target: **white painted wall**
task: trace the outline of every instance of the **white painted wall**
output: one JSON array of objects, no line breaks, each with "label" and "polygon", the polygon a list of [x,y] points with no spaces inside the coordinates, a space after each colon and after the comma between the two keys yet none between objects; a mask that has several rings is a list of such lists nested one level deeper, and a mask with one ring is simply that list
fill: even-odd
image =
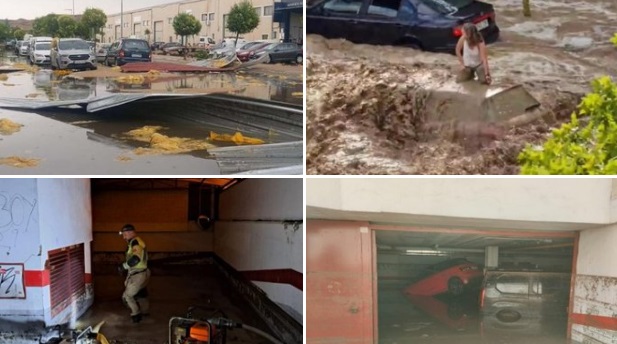
[{"label": "white painted wall", "polygon": [[581,232],[579,240],[579,244],[577,264],[577,274],[581,275],[617,277],[617,266],[614,264],[607,264],[607,262],[617,262],[617,251],[615,248],[617,241],[617,225],[614,224],[600,228],[587,230]]},{"label": "white painted wall", "polygon": [[373,215],[370,220],[386,222],[396,214],[475,219],[495,219],[515,221],[580,223],[585,224],[607,224],[611,218],[611,207],[612,179],[569,179],[556,178],[514,179],[510,178],[452,179],[428,178],[400,179],[321,179],[307,179],[307,217],[312,218],[332,218],[324,209]]},{"label": "white painted wall", "polygon": [[[281,269],[291,269],[303,273],[303,225],[294,231],[292,224],[285,227],[281,220],[303,219],[303,179],[248,179],[221,194],[220,201],[220,220],[215,223],[215,253],[239,271]],[[303,292],[290,285],[271,283],[256,282],[268,295],[270,299],[279,304],[301,323],[303,312]]]},{"label": "white painted wall", "polygon": [[[40,244],[38,202],[36,190],[36,181],[32,179],[0,179],[0,263],[25,263],[24,270],[43,270],[43,260],[39,253]],[[43,313],[43,295],[40,288],[32,288],[26,287],[26,299],[0,299],[0,317],[7,320],[12,319],[22,321],[41,319]],[[22,276],[17,276],[20,284]]]},{"label": "white painted wall", "polygon": [[302,179],[289,178],[287,179],[248,179],[222,193],[220,198],[219,213],[219,219],[225,220],[298,220],[303,218],[303,188]]}]

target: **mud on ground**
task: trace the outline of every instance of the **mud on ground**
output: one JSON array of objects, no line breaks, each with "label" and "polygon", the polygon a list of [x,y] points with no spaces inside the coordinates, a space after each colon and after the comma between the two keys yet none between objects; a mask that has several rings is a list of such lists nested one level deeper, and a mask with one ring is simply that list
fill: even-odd
[{"label": "mud on ground", "polygon": [[489,46],[493,85],[506,86],[521,84],[543,105],[522,121],[510,121],[510,125],[478,119],[477,104],[469,95],[485,92],[476,85],[457,85],[453,80],[458,68],[456,58],[452,55],[420,52],[401,47],[379,47],[352,43],[342,40],[327,40],[319,36],[307,36],[307,174],[518,174],[517,156],[526,143],[541,144],[550,133],[550,129],[567,120],[582,96],[589,91],[589,81],[600,75],[617,75],[617,71],[611,63],[617,55],[617,50],[606,42],[617,29],[612,18],[617,15],[617,4],[576,0],[577,11],[571,11],[574,1],[545,1],[532,7],[533,17],[522,18],[519,1],[498,0],[493,2],[497,12],[498,24],[502,30],[501,41]]}]

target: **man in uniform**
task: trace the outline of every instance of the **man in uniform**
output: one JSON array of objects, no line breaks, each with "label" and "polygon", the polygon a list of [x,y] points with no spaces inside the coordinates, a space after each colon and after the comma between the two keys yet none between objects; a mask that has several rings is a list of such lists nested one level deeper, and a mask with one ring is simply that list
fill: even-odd
[{"label": "man in uniform", "polygon": [[128,244],[125,261],[120,268],[121,269],[128,272],[125,282],[125,290],[122,296],[123,302],[130,308],[132,321],[136,323],[140,322],[143,316],[149,315],[149,305],[146,287],[150,277],[150,271],[147,266],[148,257],[145,242],[137,236],[134,225],[128,224],[123,227],[119,233],[126,240]]}]

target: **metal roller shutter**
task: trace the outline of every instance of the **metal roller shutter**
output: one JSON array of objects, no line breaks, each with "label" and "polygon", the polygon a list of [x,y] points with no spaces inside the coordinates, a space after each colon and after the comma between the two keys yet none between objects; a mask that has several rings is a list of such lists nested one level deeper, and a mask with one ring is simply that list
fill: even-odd
[{"label": "metal roller shutter", "polygon": [[69,305],[73,296],[81,294],[85,291],[85,271],[84,244],[78,244],[49,252],[50,288],[52,315],[53,317]]}]

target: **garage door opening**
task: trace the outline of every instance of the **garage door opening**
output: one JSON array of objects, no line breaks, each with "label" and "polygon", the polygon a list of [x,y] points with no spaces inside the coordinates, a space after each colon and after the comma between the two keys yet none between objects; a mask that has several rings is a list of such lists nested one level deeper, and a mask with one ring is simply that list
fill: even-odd
[{"label": "garage door opening", "polygon": [[375,230],[375,260],[378,279],[377,290],[377,324],[379,343],[387,343],[420,340],[424,343],[477,343],[481,342],[507,343],[524,337],[535,343],[563,343],[566,339],[571,276],[573,272],[572,264],[575,253],[576,235],[570,232],[539,232],[460,230],[412,230]]}]

